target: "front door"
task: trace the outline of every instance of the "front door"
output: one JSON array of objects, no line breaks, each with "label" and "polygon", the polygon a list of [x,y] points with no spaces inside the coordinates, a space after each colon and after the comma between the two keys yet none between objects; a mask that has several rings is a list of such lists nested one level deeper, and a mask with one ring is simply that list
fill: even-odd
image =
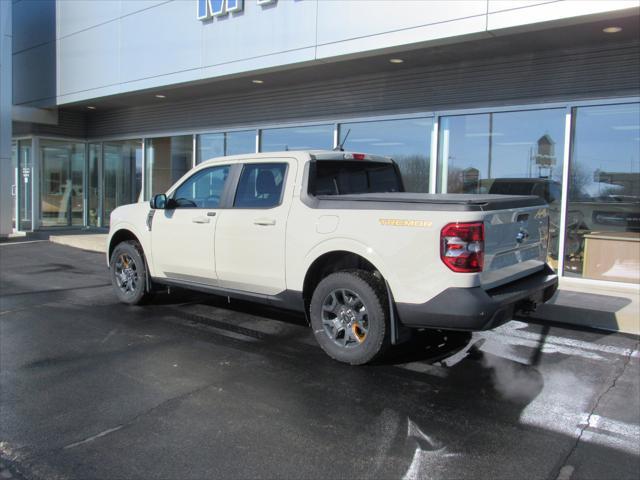
[{"label": "front door", "polygon": [[83,190],[85,163],[85,145],[81,143],[70,143],[58,141],[43,140],[40,142],[41,148],[41,223],[42,227],[80,226],[84,225],[83,210]]},{"label": "front door", "polygon": [[221,287],[261,294],[272,295],[279,293],[286,289],[285,274],[285,245],[286,223],[293,193],[293,181],[287,182],[286,178],[295,178],[297,165],[294,159],[287,158],[283,159],[278,158],[243,165],[232,208],[223,211],[218,220],[215,243],[216,268]]},{"label": "front door", "polygon": [[214,255],[214,237],[217,223],[221,210],[219,209],[230,166],[216,166],[197,171],[170,194],[168,204],[171,208],[155,211],[151,224],[152,254],[156,275],[184,282],[207,285],[217,285],[217,280]]}]

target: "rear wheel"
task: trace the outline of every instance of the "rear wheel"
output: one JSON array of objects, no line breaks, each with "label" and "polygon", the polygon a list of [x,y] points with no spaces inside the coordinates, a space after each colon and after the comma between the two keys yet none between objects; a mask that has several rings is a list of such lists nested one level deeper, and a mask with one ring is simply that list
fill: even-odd
[{"label": "rear wheel", "polygon": [[110,268],[111,278],[115,293],[120,301],[127,304],[134,305],[145,303],[151,296],[147,289],[147,271],[141,247],[138,242],[132,241],[127,241],[121,243],[116,246],[111,256],[110,263]]},{"label": "rear wheel", "polygon": [[386,292],[382,281],[369,272],[360,270],[333,273],[323,279],[316,288],[313,294],[310,307],[311,324],[317,341],[326,353],[336,360],[355,365],[364,364],[371,361],[385,349],[388,344],[388,304]]}]

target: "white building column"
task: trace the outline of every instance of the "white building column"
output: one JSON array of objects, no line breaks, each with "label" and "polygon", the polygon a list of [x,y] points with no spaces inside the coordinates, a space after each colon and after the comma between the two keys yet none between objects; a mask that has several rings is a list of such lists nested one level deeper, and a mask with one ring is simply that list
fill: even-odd
[{"label": "white building column", "polygon": [[0,237],[7,236],[13,232],[12,222],[13,206],[11,191],[14,178],[14,173],[11,162],[12,116],[12,1],[0,1]]}]

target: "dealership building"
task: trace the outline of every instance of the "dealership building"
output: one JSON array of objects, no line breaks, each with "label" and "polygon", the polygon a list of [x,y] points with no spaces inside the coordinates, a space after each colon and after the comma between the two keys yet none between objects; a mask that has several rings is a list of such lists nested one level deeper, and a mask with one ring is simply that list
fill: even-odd
[{"label": "dealership building", "polygon": [[14,0],[1,2],[1,42],[0,69],[1,137],[0,234],[81,227],[108,228],[110,212],[117,206],[143,200],[164,190],[196,164],[209,158],[241,153],[333,148],[344,142],[345,149],[392,156],[399,164],[407,191],[430,192],[535,194],[549,201],[552,230],[549,261],[569,288],[597,287],[612,291],[637,293],[640,273],[640,1],[460,0],[456,1],[352,0]]}]

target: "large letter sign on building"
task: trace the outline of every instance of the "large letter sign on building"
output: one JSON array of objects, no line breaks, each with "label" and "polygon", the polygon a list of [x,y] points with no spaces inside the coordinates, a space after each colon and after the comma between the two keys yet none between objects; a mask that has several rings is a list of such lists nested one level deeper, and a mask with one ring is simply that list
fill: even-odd
[{"label": "large letter sign on building", "polygon": [[200,20],[205,20],[211,17],[217,17],[225,15],[228,13],[239,12],[243,10],[243,0],[197,0],[197,18]]},{"label": "large letter sign on building", "polygon": [[[243,4],[244,0],[197,0],[197,18],[200,20],[206,20],[213,17],[219,17],[231,13],[239,12],[243,11]],[[256,0],[257,5],[263,6],[275,4],[277,0]]]}]

